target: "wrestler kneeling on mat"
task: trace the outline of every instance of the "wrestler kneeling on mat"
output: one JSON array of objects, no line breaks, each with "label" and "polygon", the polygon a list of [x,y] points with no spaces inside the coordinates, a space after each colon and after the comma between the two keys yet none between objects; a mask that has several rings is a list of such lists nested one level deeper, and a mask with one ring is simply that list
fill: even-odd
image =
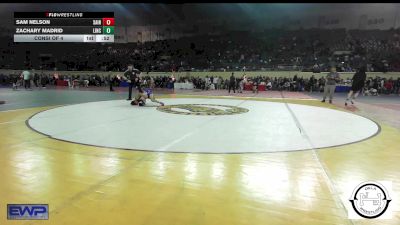
[{"label": "wrestler kneeling on mat", "polygon": [[146,100],[146,99],[150,99],[153,102],[159,103],[162,107],[165,104],[155,99],[154,94],[153,94],[151,89],[149,89],[143,90],[142,87],[138,87],[138,92],[139,92],[135,97],[133,101],[132,100],[131,105],[145,106]]}]

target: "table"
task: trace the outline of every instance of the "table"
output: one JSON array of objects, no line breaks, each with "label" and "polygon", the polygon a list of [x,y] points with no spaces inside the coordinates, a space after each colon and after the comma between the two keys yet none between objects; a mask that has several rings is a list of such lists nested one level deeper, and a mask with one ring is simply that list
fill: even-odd
[{"label": "table", "polygon": [[193,83],[175,83],[174,85],[174,89],[191,89],[189,90],[193,89]]},{"label": "table", "polygon": [[[251,91],[253,90],[253,84],[247,83],[244,85],[244,90]],[[258,85],[258,90],[261,91],[266,91],[266,85],[260,85],[262,84]]]},{"label": "table", "polygon": [[128,87],[129,86],[129,82],[125,81],[121,81],[123,82],[120,82],[119,86],[122,87]]},{"label": "table", "polygon": [[68,86],[68,81],[62,80],[57,80],[57,86]]},{"label": "table", "polygon": [[335,89],[335,92],[349,92],[351,88],[351,86],[343,85],[337,85]]},{"label": "table", "polygon": [[253,85],[249,83],[246,83],[244,86],[244,90],[251,91],[252,91]]}]

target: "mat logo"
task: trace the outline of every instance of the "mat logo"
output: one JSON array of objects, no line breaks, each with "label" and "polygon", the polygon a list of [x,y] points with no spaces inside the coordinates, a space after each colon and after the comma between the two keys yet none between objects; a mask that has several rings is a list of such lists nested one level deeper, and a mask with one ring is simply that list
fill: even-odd
[{"label": "mat logo", "polygon": [[163,106],[157,107],[157,110],[164,112],[176,114],[189,115],[228,115],[244,113],[248,112],[249,110],[241,107],[225,105],[209,104],[179,104],[177,105],[173,105]]},{"label": "mat logo", "polygon": [[7,219],[10,220],[48,220],[48,215],[49,213],[47,204],[8,204],[7,207]]},{"label": "mat logo", "polygon": [[389,209],[389,204],[392,200],[389,195],[389,190],[384,186],[389,186],[391,191],[391,183],[385,185],[382,184],[387,182],[379,182],[368,181],[360,184],[354,189],[349,200],[351,204],[352,208],[356,214],[349,212],[349,219],[358,219],[362,218],[373,219],[380,217],[384,214],[386,215],[385,218],[391,217],[391,213],[384,213]]}]

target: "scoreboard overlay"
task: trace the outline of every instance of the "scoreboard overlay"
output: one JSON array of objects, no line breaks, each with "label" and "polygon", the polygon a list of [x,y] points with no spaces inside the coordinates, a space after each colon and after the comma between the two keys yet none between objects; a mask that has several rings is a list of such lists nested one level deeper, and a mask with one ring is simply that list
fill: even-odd
[{"label": "scoreboard overlay", "polygon": [[115,23],[114,16],[114,12],[14,12],[14,24],[15,28],[14,35],[14,42],[110,42],[114,42],[114,29]]}]

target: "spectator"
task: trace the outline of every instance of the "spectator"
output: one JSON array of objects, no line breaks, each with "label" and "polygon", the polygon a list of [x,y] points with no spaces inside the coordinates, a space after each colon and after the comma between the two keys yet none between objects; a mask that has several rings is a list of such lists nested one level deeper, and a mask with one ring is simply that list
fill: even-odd
[{"label": "spectator", "polygon": [[312,93],[315,87],[314,87],[316,83],[316,79],[315,79],[314,75],[312,75],[309,80],[308,85],[309,85],[309,89],[310,93]]},{"label": "spectator", "polygon": [[38,73],[36,73],[34,69],[32,69],[33,79],[33,80],[35,87],[39,87],[39,82],[40,78]]},{"label": "spectator", "polygon": [[394,93],[395,94],[399,94],[400,96],[400,78],[399,76],[395,83],[394,88],[395,88]]},{"label": "spectator", "polygon": [[47,74],[46,76],[43,72],[43,70],[40,75],[40,79],[42,88],[46,88],[47,83],[49,82],[48,79]]},{"label": "spectator", "polygon": [[239,81],[239,88],[238,92],[241,93],[243,93],[244,87],[244,83],[245,75],[243,75],[243,76]]},{"label": "spectator", "polygon": [[234,76],[234,74],[233,71],[230,77],[229,84],[229,90],[228,92],[229,94],[232,88],[234,93],[235,93],[236,81],[236,80]]},{"label": "spectator", "polygon": [[20,83],[22,79],[21,80],[20,76],[16,75],[13,75],[12,78],[13,86],[13,90],[18,90],[18,86],[20,86]]},{"label": "spectator", "polygon": [[271,90],[272,88],[272,83],[269,79],[266,85],[266,89],[268,90]]},{"label": "spectator", "polygon": [[21,75],[22,75],[24,81],[24,85],[25,89],[30,89],[31,91],[31,74],[28,70],[24,70]]},{"label": "spectator", "polygon": [[253,83],[252,87],[253,85],[253,93],[257,93],[258,95],[259,90],[259,86],[258,79],[254,79]]},{"label": "spectator", "polygon": [[385,83],[384,84],[384,93],[387,94],[391,94],[393,89],[393,82],[390,78],[388,81],[387,79]]}]

